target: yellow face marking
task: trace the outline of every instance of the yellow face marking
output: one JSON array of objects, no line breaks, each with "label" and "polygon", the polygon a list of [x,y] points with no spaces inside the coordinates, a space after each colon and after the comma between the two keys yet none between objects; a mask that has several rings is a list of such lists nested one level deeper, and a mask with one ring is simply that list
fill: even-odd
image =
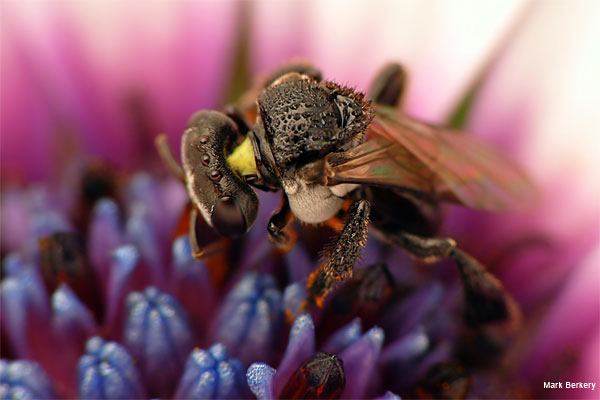
[{"label": "yellow face marking", "polygon": [[226,159],[227,164],[232,171],[241,177],[252,175],[257,175],[257,169],[255,160],[253,147],[249,137],[246,137],[242,143],[240,143]]}]

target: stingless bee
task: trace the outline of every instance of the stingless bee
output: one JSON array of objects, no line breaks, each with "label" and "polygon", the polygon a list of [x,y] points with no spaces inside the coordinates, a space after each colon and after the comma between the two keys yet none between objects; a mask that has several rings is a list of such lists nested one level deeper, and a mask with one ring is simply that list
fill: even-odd
[{"label": "stingless bee", "polygon": [[[273,192],[283,188],[282,204],[267,223],[270,242],[283,248],[291,245],[292,239],[285,229],[294,217],[306,224],[320,224],[339,214],[349,198],[352,202],[344,227],[329,248],[327,258],[309,277],[307,285],[309,301],[320,306],[337,281],[351,276],[353,266],[365,244],[369,220],[384,237],[420,259],[430,262],[451,257],[459,266],[467,303],[467,318],[475,321],[500,320],[507,316],[506,304],[500,283],[473,258],[457,247],[453,239],[435,237],[439,221],[439,202],[451,202],[485,210],[503,210],[523,201],[532,193],[532,187],[525,175],[499,153],[467,133],[433,126],[410,118],[397,110],[403,94],[406,78],[403,68],[397,64],[390,64],[382,70],[369,92],[369,101],[361,92],[321,79],[321,73],[309,65],[299,64],[283,68],[224,112],[200,111],[192,116],[181,140],[182,170],[171,157],[164,136],[157,141],[160,152],[185,183],[191,200],[208,225],[222,236],[237,237],[248,231],[256,218],[259,202],[252,187]],[[193,226],[189,230],[194,252],[200,253]]]}]

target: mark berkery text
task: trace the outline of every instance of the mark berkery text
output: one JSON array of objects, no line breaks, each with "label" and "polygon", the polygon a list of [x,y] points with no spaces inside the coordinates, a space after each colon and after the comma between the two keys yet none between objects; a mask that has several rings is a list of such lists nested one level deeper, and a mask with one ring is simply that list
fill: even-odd
[{"label": "mark berkery text", "polygon": [[570,389],[588,389],[595,390],[596,383],[590,382],[544,382],[543,387],[549,389],[563,389],[561,388]]}]

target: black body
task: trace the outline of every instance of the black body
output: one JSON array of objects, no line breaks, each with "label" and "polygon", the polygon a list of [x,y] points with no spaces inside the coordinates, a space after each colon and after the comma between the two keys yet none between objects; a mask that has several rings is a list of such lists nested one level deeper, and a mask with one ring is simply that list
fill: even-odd
[{"label": "black body", "polygon": [[[201,212],[207,223],[223,236],[236,237],[249,230],[257,215],[258,199],[250,185],[263,190],[284,189],[281,206],[273,215],[267,227],[270,241],[281,248],[290,248],[292,240],[285,230],[295,215],[300,220],[313,223],[297,214],[299,209],[310,214],[312,208],[327,207],[337,213],[345,197],[353,200],[345,227],[327,249],[327,260],[308,277],[306,304],[321,304],[338,281],[352,276],[353,265],[366,241],[370,214],[373,206],[372,222],[390,242],[403,248],[420,259],[430,262],[450,257],[459,265],[467,306],[466,314],[469,323],[474,325],[509,319],[505,296],[501,284],[480,264],[457,247],[452,239],[434,237],[439,223],[439,211],[436,201],[405,194],[393,188],[376,187],[368,184],[325,186],[323,158],[331,153],[345,151],[360,144],[366,131],[374,116],[370,103],[362,94],[330,82],[320,81],[320,71],[302,64],[280,70],[286,74],[275,74],[265,81],[265,87],[250,93],[237,105],[226,107],[227,114],[204,110],[193,116],[182,140],[183,177],[192,201]],[[380,104],[394,106],[400,103],[406,79],[404,71],[398,64],[385,67],[373,86],[370,97]],[[240,177],[227,166],[226,154],[245,134],[251,139],[257,170],[255,175]],[[244,117],[253,111],[258,114],[253,124]],[[256,97],[256,104],[248,105],[249,94]],[[315,223],[324,222],[328,213]]]}]

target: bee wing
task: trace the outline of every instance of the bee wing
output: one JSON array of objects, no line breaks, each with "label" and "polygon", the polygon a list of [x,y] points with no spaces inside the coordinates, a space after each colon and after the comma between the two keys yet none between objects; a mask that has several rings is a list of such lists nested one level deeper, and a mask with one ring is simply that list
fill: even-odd
[{"label": "bee wing", "polygon": [[378,108],[376,120],[369,128],[369,139],[362,144],[336,157],[332,157],[332,181],[350,179],[347,181],[387,185],[423,192],[442,200],[456,201],[470,207],[491,210],[506,210],[526,201],[534,191],[533,186],[525,175],[507,159],[495,150],[468,133],[435,127],[385,109]]},{"label": "bee wing", "polygon": [[326,157],[328,185],[333,185],[341,183],[356,183],[397,187],[404,190],[421,193],[433,197],[440,198],[435,194],[438,192],[439,180],[433,171],[405,148],[394,141],[382,135],[373,135],[367,140],[358,146],[352,148],[345,152],[331,153]]}]

